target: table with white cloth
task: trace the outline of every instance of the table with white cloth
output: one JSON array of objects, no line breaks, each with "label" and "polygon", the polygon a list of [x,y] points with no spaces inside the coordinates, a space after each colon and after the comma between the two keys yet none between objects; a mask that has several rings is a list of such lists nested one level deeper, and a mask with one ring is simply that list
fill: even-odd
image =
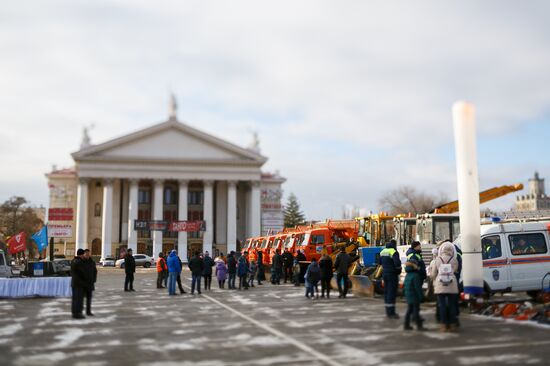
[{"label": "table with white cloth", "polygon": [[0,298],[10,298],[33,297],[71,297],[72,293],[71,284],[71,277],[33,277],[31,278],[0,278]]}]

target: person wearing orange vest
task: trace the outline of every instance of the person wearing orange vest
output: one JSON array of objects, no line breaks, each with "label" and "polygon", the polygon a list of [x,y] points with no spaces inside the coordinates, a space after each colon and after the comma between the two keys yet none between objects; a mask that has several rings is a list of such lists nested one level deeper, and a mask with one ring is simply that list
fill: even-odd
[{"label": "person wearing orange vest", "polygon": [[161,286],[165,278],[165,275],[168,269],[164,257],[163,252],[159,253],[159,258],[157,262],[157,272],[158,276],[157,277],[157,288],[165,288],[165,286]]}]

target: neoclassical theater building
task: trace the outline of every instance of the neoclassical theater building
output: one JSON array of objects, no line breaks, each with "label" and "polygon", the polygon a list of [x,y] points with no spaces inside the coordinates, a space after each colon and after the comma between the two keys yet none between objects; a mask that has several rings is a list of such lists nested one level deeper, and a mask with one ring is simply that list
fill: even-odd
[{"label": "neoclassical theater building", "polygon": [[[280,230],[284,226],[281,202],[283,178],[277,173],[264,173],[261,169],[267,159],[259,153],[257,137],[250,148],[243,148],[191,127],[177,120],[175,100],[172,100],[169,120],[100,144],[92,145],[85,129],[81,150],[72,154],[75,166],[67,169],[54,169],[46,175],[50,192],[50,208],[72,208],[74,212],[73,220],[54,223],[68,225],[72,228],[71,237],[55,238],[55,252],[72,256],[77,248],[89,248],[94,256],[117,256],[123,248],[132,248],[134,252],[156,256],[161,252],[177,249],[184,261],[193,250],[208,251],[214,254],[236,250],[245,238]],[[159,222],[190,221],[204,223],[200,231],[136,230],[135,220]]]}]

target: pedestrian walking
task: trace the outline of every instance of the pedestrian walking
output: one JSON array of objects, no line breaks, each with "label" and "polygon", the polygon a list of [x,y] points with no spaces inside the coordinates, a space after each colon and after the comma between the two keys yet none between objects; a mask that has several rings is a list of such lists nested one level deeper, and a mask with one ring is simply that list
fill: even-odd
[{"label": "pedestrian walking", "polygon": [[333,263],[331,257],[327,255],[327,250],[323,249],[321,257],[319,263],[320,271],[321,279],[320,277],[321,285],[321,298],[325,298],[325,292],[326,294],[326,298],[329,299],[330,297],[330,291],[331,287],[330,283],[333,276]]},{"label": "pedestrian walking", "polygon": [[393,319],[398,319],[399,317],[395,310],[399,274],[401,273],[401,262],[399,256],[399,254],[396,249],[396,242],[392,239],[380,253],[379,264],[382,264],[384,287],[384,299],[386,314],[387,317]]},{"label": "pedestrian walking", "polygon": [[71,263],[71,272],[72,302],[71,307],[72,317],[76,319],[84,319],[85,317],[82,313],[83,309],[83,305],[85,290],[88,286],[88,282],[86,276],[86,272],[85,265],[83,260],[84,254],[84,249],[78,249],[77,254],[74,258]]},{"label": "pedestrian walking", "polygon": [[134,274],[136,270],[135,260],[133,256],[133,250],[130,248],[125,256],[124,260],[125,278],[124,291],[135,291],[133,287],[134,278]]},{"label": "pedestrian walking", "polygon": [[85,267],[86,279],[88,283],[85,289],[84,295],[86,298],[86,316],[94,316],[91,310],[92,298],[93,291],[95,290],[95,285],[97,278],[97,270],[96,265],[94,261],[91,257],[89,248],[84,250],[83,260]]},{"label": "pedestrian walking", "polygon": [[308,265],[308,263],[306,263],[307,259],[304,253],[301,252],[301,250],[297,250],[296,258],[297,258],[300,268],[299,283],[304,283],[305,273],[307,269]]},{"label": "pedestrian walking", "polygon": [[176,295],[176,282],[178,274],[181,272],[181,263],[177,254],[176,250],[172,250],[168,258],[167,263],[169,275],[168,276],[168,293],[172,296]]},{"label": "pedestrian walking", "polygon": [[237,270],[237,274],[239,278],[239,289],[240,291],[243,287],[246,291],[248,288],[247,277],[249,269],[248,259],[247,261],[248,253],[244,251],[244,255],[240,256],[238,260]]},{"label": "pedestrian walking", "polygon": [[262,281],[265,281],[265,268],[263,260],[264,260],[264,254],[262,250],[258,250],[257,253],[257,281],[258,285],[262,285]]},{"label": "pedestrian walking", "polygon": [[456,306],[456,298],[458,295],[458,286],[455,274],[458,270],[458,261],[456,258],[455,248],[451,242],[445,242],[440,246],[437,258],[430,263],[430,275],[434,284],[434,293],[436,294],[439,308],[440,318],[440,330],[443,332],[453,332],[457,329]]},{"label": "pedestrian walking", "polygon": [[211,288],[212,274],[212,268],[215,264],[214,260],[211,258],[208,251],[206,251],[203,259],[204,267],[203,271],[204,283],[204,290],[210,290]]},{"label": "pedestrian walking", "polygon": [[159,259],[158,259],[156,264],[157,272],[157,289],[165,288],[162,285],[164,280],[165,274],[166,273],[168,269],[164,255],[161,251],[158,255]]},{"label": "pedestrian walking", "polygon": [[272,264],[272,270],[273,268],[271,282],[273,284],[280,285],[281,273],[282,275],[283,267],[283,260],[279,249],[277,249],[274,256],[273,255]]},{"label": "pedestrian walking", "polygon": [[[411,255],[405,264],[406,277],[404,283],[404,292],[407,303],[407,310],[404,323],[404,330],[412,330],[411,324],[411,317],[416,322],[417,330],[422,331],[426,329],[423,326],[423,320],[420,315],[420,307],[423,300],[423,291],[422,287],[423,279],[423,267],[425,270],[425,266],[422,266],[423,261],[416,256]],[[420,247],[420,242],[413,242],[414,247]]]},{"label": "pedestrian walking", "polygon": [[292,282],[292,275],[293,257],[288,248],[285,248],[283,253],[282,255],[283,267],[283,271],[284,283],[287,283],[287,281]]},{"label": "pedestrian walking", "polygon": [[204,268],[204,264],[203,260],[200,256],[197,250],[194,255],[190,261],[189,260],[188,266],[191,272],[192,276],[192,284],[191,293],[193,296],[196,287],[198,294],[201,294],[201,288],[200,283]]},{"label": "pedestrian walking", "polygon": [[219,286],[220,289],[224,289],[225,282],[227,278],[227,266],[223,260],[219,260],[216,264],[215,269],[215,274],[217,278]]},{"label": "pedestrian walking", "polygon": [[255,287],[254,284],[254,279],[256,275],[257,270],[257,266],[255,261],[253,259],[251,262],[250,260],[249,271],[249,278],[248,283],[249,287]]},{"label": "pedestrian walking", "polygon": [[184,294],[186,293],[182,285],[181,276],[182,271],[183,267],[183,263],[181,259],[178,254],[178,260],[180,264],[180,269],[177,275],[176,282],[177,280],[178,287],[180,291],[180,294]]},{"label": "pedestrian walking", "polygon": [[339,292],[339,298],[346,298],[349,286],[349,279],[348,275],[349,269],[352,263],[352,260],[349,254],[344,251],[346,250],[342,250],[336,257],[334,264],[335,269],[337,273],[337,284]]},{"label": "pedestrian walking", "polygon": [[235,284],[237,269],[237,261],[235,257],[235,252],[231,251],[227,258],[228,278],[228,288],[231,289],[236,289]]},{"label": "pedestrian walking", "polygon": [[319,298],[318,283],[321,277],[320,272],[320,267],[315,258],[312,258],[311,263],[308,267],[306,271],[305,280],[306,294],[306,298]]}]

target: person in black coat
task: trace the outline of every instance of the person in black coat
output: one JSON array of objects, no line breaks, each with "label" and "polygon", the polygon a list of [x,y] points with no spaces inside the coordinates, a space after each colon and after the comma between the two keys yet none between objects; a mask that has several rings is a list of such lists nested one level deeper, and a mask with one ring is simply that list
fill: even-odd
[{"label": "person in black coat", "polygon": [[212,274],[212,268],[215,264],[214,260],[209,256],[209,252],[207,251],[206,251],[204,256],[203,263],[203,272],[202,274],[204,278],[204,290],[210,290],[211,288]]},{"label": "person in black coat", "polygon": [[203,259],[199,256],[199,252],[197,250],[194,254],[193,258],[189,261],[188,266],[192,274],[192,286],[191,293],[193,296],[196,287],[198,294],[201,294],[201,288],[200,284],[202,275],[204,270],[204,264]]},{"label": "person in black coat", "polygon": [[[349,268],[353,262],[349,254],[342,250],[336,257],[334,264],[334,267],[337,273],[337,282],[339,293],[339,298],[346,298],[348,290],[348,285],[349,279],[348,274]],[[343,288],[341,287],[343,283]]]},{"label": "person in black coat", "polygon": [[181,274],[183,267],[183,262],[182,262],[180,257],[178,255],[178,259],[180,262],[180,270],[177,275],[176,281],[180,291],[180,294],[184,294],[186,293],[184,289],[183,288],[181,280]]},{"label": "person in black coat", "polygon": [[283,253],[282,256],[283,261],[284,279],[284,283],[287,283],[287,280],[292,283],[292,273],[293,259],[294,259],[292,255],[289,251],[288,248],[285,248]]},{"label": "person in black coat", "polygon": [[257,277],[258,285],[262,285],[262,281],[265,281],[265,270],[263,260],[263,253],[261,250],[257,250]]},{"label": "person in black coat", "polygon": [[235,252],[231,251],[228,256],[227,258],[228,276],[228,288],[231,289],[236,289],[235,285],[237,269],[237,261],[235,257]]},{"label": "person in black coat", "polygon": [[331,257],[327,255],[326,250],[325,249],[321,258],[319,262],[321,278],[321,293],[322,291],[321,297],[324,298],[326,293],[326,299],[330,298],[330,291],[331,287],[330,282],[333,276],[333,263]]},{"label": "person in black coat", "polygon": [[97,279],[97,270],[96,265],[93,259],[91,258],[89,249],[84,249],[83,261],[85,266],[85,270],[86,278],[88,285],[85,289],[85,293],[84,294],[86,298],[86,315],[91,316],[95,316],[91,311],[92,294],[95,289],[95,283]]},{"label": "person in black coat", "polygon": [[306,263],[307,259],[304,253],[303,253],[299,250],[298,250],[296,255],[296,259],[298,260],[300,268],[300,272],[299,279],[300,283],[304,283],[305,281],[304,277],[308,266],[308,263]]},{"label": "person in black coat", "polygon": [[279,285],[280,283],[280,278],[282,273],[283,267],[283,260],[279,249],[277,249],[275,255],[274,255],[272,260],[273,272],[273,276],[270,283]]},{"label": "person in black coat", "polygon": [[133,287],[134,278],[134,274],[136,270],[136,266],[134,257],[133,256],[133,251],[130,247],[130,249],[128,249],[127,253],[124,259],[124,265],[126,277],[125,278],[124,291],[135,291]]},{"label": "person in black coat", "polygon": [[83,308],[83,302],[85,290],[89,283],[86,276],[86,271],[84,261],[83,262],[84,250],[82,249],[78,249],[77,254],[74,258],[71,263],[71,270],[72,304],[71,309],[72,313],[72,317],[76,319],[82,319],[86,317],[82,314]]}]

